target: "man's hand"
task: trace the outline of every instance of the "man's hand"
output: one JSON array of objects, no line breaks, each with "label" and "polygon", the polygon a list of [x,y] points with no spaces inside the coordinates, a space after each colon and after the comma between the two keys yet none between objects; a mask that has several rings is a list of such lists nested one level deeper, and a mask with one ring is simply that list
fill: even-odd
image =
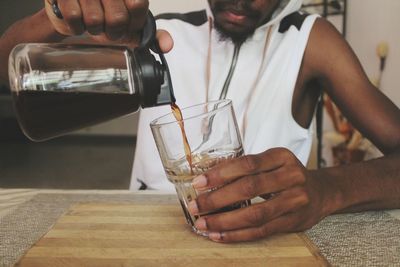
[{"label": "man's hand", "polygon": [[203,216],[196,221],[196,225],[199,229],[208,231],[210,239],[219,242],[231,242],[253,240],[269,236],[276,233],[302,231],[311,227],[331,212],[324,201],[324,194],[321,182],[312,177],[312,172],[308,171],[289,150],[281,148],[276,148],[257,155],[244,156],[219,165],[193,180],[193,186],[200,191],[205,191],[214,188],[220,188],[200,195],[189,204],[189,209],[192,214],[205,214],[237,202],[260,196],[266,200],[247,207],[224,213]]},{"label": "man's hand", "polygon": [[[138,44],[142,29],[146,21],[149,3],[148,0],[58,0],[57,4],[61,12],[63,19],[58,18],[54,13],[52,7],[53,0],[45,0],[45,7],[46,13],[55,30],[59,33],[66,36],[80,35],[87,32],[95,42],[106,44],[121,44],[132,47]],[[171,37],[166,31],[157,31],[157,37],[161,50],[166,53],[171,50],[173,46],[173,42]]]},{"label": "man's hand", "polygon": [[60,33],[67,36],[78,35],[88,32],[90,35],[103,38],[105,40],[115,41],[119,40],[130,41],[138,38],[138,34],[145,24],[149,3],[147,0],[61,0],[57,1],[58,6],[64,19],[57,18],[53,11],[51,4],[54,0],[45,0],[45,4],[46,12],[55,29]]}]

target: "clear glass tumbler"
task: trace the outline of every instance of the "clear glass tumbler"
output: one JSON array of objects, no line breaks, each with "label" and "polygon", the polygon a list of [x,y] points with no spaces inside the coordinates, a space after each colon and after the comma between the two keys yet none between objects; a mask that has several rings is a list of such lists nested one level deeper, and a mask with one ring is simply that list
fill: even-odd
[{"label": "clear glass tumbler", "polygon": [[[236,120],[231,100],[220,100],[201,104],[182,109],[183,121],[177,121],[172,112],[151,122],[150,126],[161,158],[164,169],[170,182],[174,184],[178,197],[183,209],[187,222],[192,228],[195,233],[206,236],[208,234],[195,228],[194,223],[198,217],[190,214],[187,209],[187,206],[190,201],[196,198],[199,193],[191,185],[193,179],[219,163],[243,155],[243,151],[241,139]],[[250,200],[235,204],[213,212],[213,213],[225,212],[250,205]],[[185,152],[184,140],[181,127],[183,126],[191,152],[191,161],[187,156],[187,148]]]}]

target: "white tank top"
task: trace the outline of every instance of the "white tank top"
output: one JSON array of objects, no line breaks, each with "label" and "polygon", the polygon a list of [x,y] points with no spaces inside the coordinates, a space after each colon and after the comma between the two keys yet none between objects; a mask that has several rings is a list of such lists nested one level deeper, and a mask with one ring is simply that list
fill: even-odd
[{"label": "white tank top", "polygon": [[[237,61],[226,97],[232,100],[242,137],[245,154],[256,154],[274,147],[285,147],[292,151],[305,166],[307,162],[312,142],[312,127],[306,129],[297,124],[292,115],[292,97],[309,35],[317,15],[304,15],[298,12],[301,5],[301,0],[286,1],[271,21],[257,29],[253,36],[242,45],[237,56]],[[235,47],[231,41],[220,41],[218,34],[212,27],[212,19],[210,10],[206,10],[182,15],[168,13],[157,20],[158,28],[169,30],[174,40],[174,49],[166,55],[170,69],[177,103],[181,108],[219,98],[232,64]],[[162,166],[149,125],[153,119],[170,112],[170,106],[164,106],[142,110],[140,114],[138,135],[130,189],[135,190],[144,184],[150,189],[174,191],[174,187],[167,179]]]}]

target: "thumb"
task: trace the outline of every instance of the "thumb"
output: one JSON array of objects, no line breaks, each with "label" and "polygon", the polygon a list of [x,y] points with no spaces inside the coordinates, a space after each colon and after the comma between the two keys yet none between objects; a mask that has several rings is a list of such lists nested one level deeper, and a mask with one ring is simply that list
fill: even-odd
[{"label": "thumb", "polygon": [[171,35],[166,31],[164,30],[158,30],[156,36],[157,39],[159,43],[160,48],[163,53],[168,53],[173,48],[174,44],[174,42]]}]

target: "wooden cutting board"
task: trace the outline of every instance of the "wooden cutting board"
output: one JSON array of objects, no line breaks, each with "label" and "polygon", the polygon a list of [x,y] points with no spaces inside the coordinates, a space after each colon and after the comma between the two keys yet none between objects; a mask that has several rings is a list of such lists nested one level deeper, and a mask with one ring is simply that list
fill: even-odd
[{"label": "wooden cutting board", "polygon": [[185,222],[180,205],[142,205],[86,203],[72,206],[68,212],[58,220],[51,230],[36,243],[19,262],[16,266],[75,266],[101,267],[106,266],[203,266],[209,267],[232,266],[328,266],[328,264],[308,239],[302,234],[290,234],[275,236],[261,241],[233,244],[221,244],[210,241],[191,232]]}]

